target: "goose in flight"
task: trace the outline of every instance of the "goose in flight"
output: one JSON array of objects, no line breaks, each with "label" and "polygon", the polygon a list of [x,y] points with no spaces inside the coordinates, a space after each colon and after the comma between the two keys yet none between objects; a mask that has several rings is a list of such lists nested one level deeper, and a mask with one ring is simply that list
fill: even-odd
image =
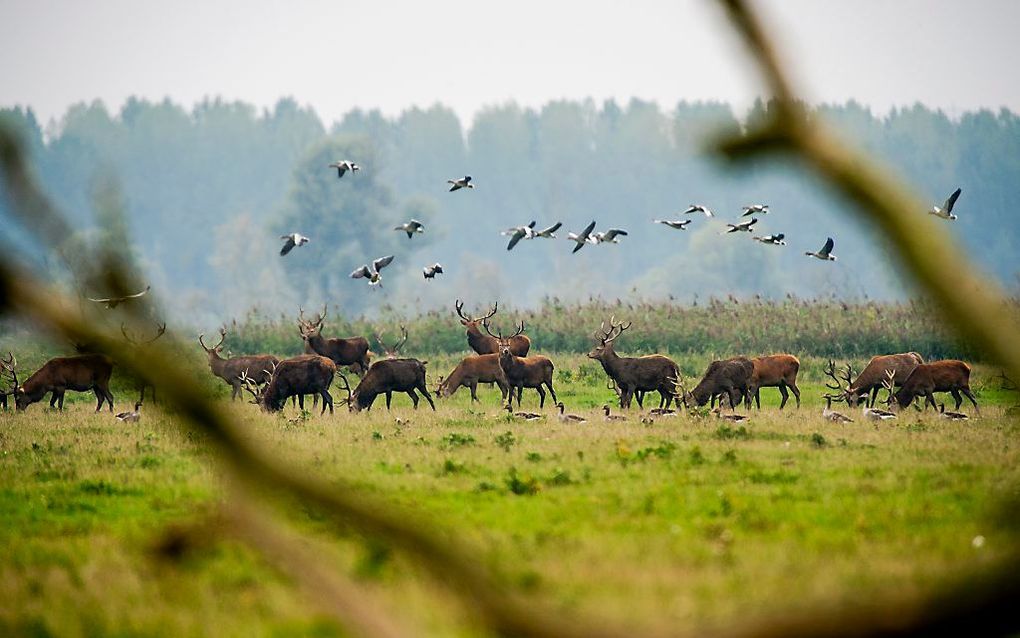
[{"label": "goose in flight", "polygon": [[822,248],[817,252],[805,252],[805,256],[811,256],[824,261],[836,261],[837,259],[831,252],[834,246],[833,238],[829,237]]},{"label": "goose in flight", "polygon": [[724,234],[738,232],[746,232],[753,233],[753,229],[752,226],[758,222],[757,218],[753,218],[747,221],[734,224],[727,223],[728,228],[729,229],[720,234]]},{"label": "goose in flight", "polygon": [[437,274],[441,274],[444,272],[442,266],[438,262],[432,265],[424,267],[423,270],[424,277],[426,280],[430,279],[434,279]]},{"label": "goose in flight", "polygon": [[455,179],[448,179],[447,183],[452,185],[448,192],[452,192],[464,188],[473,189],[475,184],[471,183],[472,178],[469,174],[462,178],[454,180]]},{"label": "goose in flight", "polygon": [[302,246],[308,243],[311,240],[307,237],[295,232],[288,235],[284,235],[279,238],[285,240],[284,244],[281,249],[280,253],[281,257],[286,255],[296,246]]},{"label": "goose in flight", "polygon": [[693,221],[689,219],[687,220],[659,220],[657,219],[652,221],[655,223],[659,223],[667,226],[674,229],[681,230],[685,230],[685,227]]},{"label": "goose in flight", "polygon": [[593,220],[580,234],[568,233],[567,239],[575,242],[576,244],[571,253],[575,253],[584,247],[585,243],[588,243],[590,238],[591,233],[597,223]]},{"label": "goose in flight", "polygon": [[540,237],[544,238],[555,239],[554,233],[562,226],[562,222],[556,222],[556,223],[542,230],[534,232],[533,237]]},{"label": "goose in flight", "polygon": [[596,245],[606,243],[618,244],[619,240],[618,237],[627,236],[628,232],[622,229],[614,229],[616,228],[603,232],[594,233],[589,236],[588,241]]},{"label": "goose in flight", "polygon": [[394,260],[393,255],[379,258],[373,261],[371,268],[367,265],[362,266],[351,273],[350,277],[355,279],[366,278],[370,286],[381,285],[381,269],[388,265]]},{"label": "goose in flight", "polygon": [[409,239],[412,238],[415,233],[424,233],[424,224],[412,218],[411,220],[394,228],[395,231],[401,231],[406,232]]},{"label": "goose in flight", "polygon": [[151,286],[147,285],[145,289],[140,292],[125,296],[105,298],[95,298],[87,297],[88,300],[97,303],[104,304],[108,309],[112,309],[124,302],[144,296],[149,291]]},{"label": "goose in flight", "polygon": [[785,234],[779,233],[780,234],[768,235],[760,237],[754,237],[753,239],[762,243],[774,245],[786,245],[785,239]]},{"label": "goose in flight", "polygon": [[932,215],[951,221],[957,219],[956,215],[951,213],[954,206],[962,191],[962,188],[957,188],[944,203],[942,207],[934,206],[928,212]]},{"label": "goose in flight", "polygon": [[714,217],[714,213],[706,206],[699,204],[691,204],[682,214],[703,213],[706,218]]},{"label": "goose in flight", "polygon": [[346,172],[349,171],[353,174],[360,169],[360,166],[349,160],[341,160],[328,165],[328,167],[337,169],[338,175],[338,179],[343,178]]},{"label": "goose in flight", "polygon": [[742,207],[743,212],[741,216],[748,216],[752,215],[759,214],[763,215],[769,213],[769,206],[766,204],[753,204]]},{"label": "goose in flight", "polygon": [[508,251],[512,250],[515,245],[522,239],[531,239],[535,237],[534,227],[537,222],[533,220],[527,226],[520,226],[509,228],[500,234],[511,237],[507,246]]}]

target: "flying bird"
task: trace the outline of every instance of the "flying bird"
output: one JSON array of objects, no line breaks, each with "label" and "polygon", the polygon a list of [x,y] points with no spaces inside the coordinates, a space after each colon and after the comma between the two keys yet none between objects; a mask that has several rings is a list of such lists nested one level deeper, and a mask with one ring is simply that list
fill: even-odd
[{"label": "flying bird", "polygon": [[743,211],[742,216],[746,216],[758,214],[762,214],[763,215],[769,213],[769,206],[766,204],[754,204],[748,205],[742,208]]},{"label": "flying bird", "polygon": [[338,173],[338,179],[343,178],[346,172],[351,171],[353,175],[356,171],[360,170],[360,166],[349,160],[341,160],[328,165],[329,168],[336,168]]},{"label": "flying bird", "polygon": [[929,214],[951,221],[957,219],[957,215],[951,213],[954,206],[962,191],[962,188],[957,188],[944,203],[941,208],[938,206],[933,206],[931,210],[928,210]]},{"label": "flying bird", "polygon": [[657,219],[652,222],[663,224],[671,228],[679,230],[685,230],[685,227],[693,221],[689,219],[687,220],[659,220]]},{"label": "flying bird", "polygon": [[285,242],[281,249],[280,253],[281,257],[286,255],[296,246],[302,246],[309,242],[309,238],[300,234],[295,232],[288,235],[284,235],[279,238],[285,240]]},{"label": "flying bird", "polygon": [[786,245],[785,239],[785,234],[779,233],[780,234],[768,235],[760,237],[754,237],[753,239],[762,243],[774,245]]},{"label": "flying bird", "polygon": [[555,237],[554,233],[562,226],[562,222],[557,222],[551,226],[539,231],[534,232],[534,237],[538,237],[554,239]]},{"label": "flying bird", "polygon": [[727,223],[728,228],[729,229],[720,234],[724,234],[738,232],[746,232],[753,233],[753,228],[751,227],[759,221],[755,217],[747,221],[734,224]]},{"label": "flying bird", "polygon": [[805,255],[814,257],[824,261],[835,261],[838,259],[834,256],[830,254],[834,246],[833,238],[829,237],[822,248],[817,252],[805,252]]},{"label": "flying bird", "polygon": [[581,249],[585,244],[589,242],[590,235],[596,224],[593,220],[580,234],[568,233],[567,239],[575,242],[576,244],[571,253],[575,253]]},{"label": "flying bird", "polygon": [[437,274],[441,274],[444,272],[442,266],[438,262],[432,265],[424,267],[423,270],[424,277],[426,280],[430,279],[434,279]]},{"label": "flying bird", "polygon": [[457,180],[451,179],[446,182],[452,185],[448,192],[452,192],[464,188],[473,189],[475,184],[471,183],[472,178],[469,174]]},{"label": "flying bird", "polygon": [[606,243],[618,244],[619,240],[618,237],[627,236],[628,232],[622,229],[615,229],[615,228],[607,231],[591,234],[588,239],[589,243],[592,243],[596,245]]},{"label": "flying bird", "polygon": [[368,280],[370,286],[381,285],[381,270],[392,262],[395,257],[391,256],[382,257],[377,259],[372,262],[371,268],[367,265],[362,266],[351,273],[350,277],[355,279],[364,278]]},{"label": "flying bird", "polygon": [[104,304],[108,309],[112,309],[124,302],[144,296],[152,287],[147,285],[145,289],[140,292],[125,296],[105,298],[95,298],[87,297],[88,300],[94,302]]},{"label": "flying bird", "polygon": [[412,238],[415,233],[424,233],[424,224],[412,218],[411,220],[401,225],[395,227],[394,230],[406,232],[409,239]]},{"label": "flying bird", "polygon": [[699,204],[691,204],[682,214],[703,213],[707,219],[714,216],[714,213],[707,207],[703,205]]},{"label": "flying bird", "polygon": [[534,227],[537,222],[533,220],[529,225],[513,227],[501,232],[502,235],[509,236],[510,238],[507,248],[508,251],[512,250],[517,243],[522,239],[531,239],[535,237]]}]

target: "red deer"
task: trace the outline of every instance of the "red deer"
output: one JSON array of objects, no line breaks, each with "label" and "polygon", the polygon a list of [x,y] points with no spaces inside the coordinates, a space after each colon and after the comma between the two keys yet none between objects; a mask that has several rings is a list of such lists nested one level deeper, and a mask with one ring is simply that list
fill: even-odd
[{"label": "red deer", "polygon": [[322,415],[328,407],[332,415],[334,410],[333,399],[328,390],[337,372],[337,367],[331,359],[317,355],[300,355],[282,361],[276,366],[268,383],[264,388],[259,388],[257,382],[248,376],[247,371],[242,371],[240,377],[247,388],[257,399],[263,409],[270,412],[278,412],[283,409],[288,398],[295,397],[301,398],[303,408],[303,395],[312,394],[322,397]]},{"label": "red deer", "polygon": [[422,393],[435,412],[435,406],[433,400],[426,387],[426,363],[415,359],[405,358],[380,360],[371,366],[356,388],[352,392],[344,374],[340,376],[349,395],[347,401],[350,411],[359,413],[362,409],[369,410],[379,394],[385,394],[387,409],[390,409],[392,392],[403,392],[408,394],[417,410],[419,399],[416,390]]},{"label": "red deer", "polygon": [[298,321],[299,331],[306,345],[306,350],[309,348],[316,354],[330,358],[338,366],[347,366],[360,377],[368,370],[370,363],[369,343],[365,337],[339,338],[322,338],[321,331],[327,312],[325,304],[321,314],[311,321],[305,321],[303,311],[299,307],[300,315]]},{"label": "red deer", "polygon": [[517,388],[517,404],[520,409],[523,388],[527,387],[536,389],[540,397],[540,408],[544,406],[545,392],[542,386],[547,386],[554,402],[558,401],[552,384],[554,367],[550,359],[541,355],[534,355],[527,357],[520,357],[512,353],[512,345],[514,338],[520,335],[524,329],[524,325],[522,321],[514,335],[504,338],[501,334],[497,337],[489,331],[487,324],[482,324],[489,335],[496,339],[499,346],[499,362],[510,389],[507,403],[513,403],[513,389]]},{"label": "red deer", "polygon": [[200,334],[198,338],[200,345],[208,356],[208,361],[211,372],[232,387],[232,401],[240,395],[242,384],[240,376],[243,371],[247,371],[248,376],[255,379],[268,379],[271,375],[273,367],[279,363],[279,359],[272,355],[251,355],[235,357],[224,359],[220,355],[223,349],[223,343],[227,334],[225,328],[221,328],[219,332],[221,337],[219,342],[210,348],[203,341],[204,334]]},{"label": "red deer", "polygon": [[[166,324],[164,321],[161,325],[157,325],[157,329],[156,333],[153,337],[144,340],[133,337],[129,334],[125,325],[121,323],[121,330],[125,340],[134,348],[139,349],[144,348],[157,340],[165,334],[166,330]],[[156,400],[155,387],[142,379],[135,381],[140,393],[138,403],[144,402],[145,390],[149,387],[152,391],[152,399],[154,404]]]},{"label": "red deer", "polygon": [[749,387],[749,393],[754,399],[757,407],[760,411],[760,388],[767,387],[778,387],[781,395],[781,403],[778,409],[782,410],[788,400],[787,386],[792,391],[796,399],[797,407],[800,408],[800,391],[796,384],[796,379],[799,369],[800,363],[796,356],[786,354],[769,355],[751,359],[754,368]]},{"label": "red deer", "polygon": [[842,380],[846,385],[842,385],[835,375],[835,362],[830,360],[825,374],[837,382],[835,386],[826,384],[828,388],[843,392],[846,401],[851,407],[855,407],[859,401],[870,393],[870,400],[867,401],[868,407],[873,407],[879,392],[886,378],[885,374],[886,370],[893,370],[894,374],[893,382],[895,386],[900,386],[917,365],[924,363],[922,356],[915,352],[897,354],[874,356],[853,382],[849,379],[853,377],[851,364],[847,364]]},{"label": "red deer", "polygon": [[697,406],[703,406],[718,395],[725,395],[729,402],[730,408],[735,409],[742,399],[750,406],[750,399],[749,388],[754,366],[750,360],[744,357],[736,357],[730,359],[713,361],[706,370],[702,379],[690,394],[689,398],[693,399]]},{"label": "red deer", "polygon": [[47,392],[52,392],[51,408],[56,400],[59,409],[63,410],[64,394],[67,390],[81,392],[93,391],[97,398],[97,412],[101,410],[104,402],[108,404],[110,411],[113,412],[113,396],[109,389],[109,382],[113,368],[113,362],[109,357],[99,354],[90,354],[68,357],[58,357],[50,360],[21,384],[13,390],[18,411],[26,409],[28,405],[39,401]]},{"label": "red deer", "polygon": [[[679,374],[679,367],[670,358],[656,354],[639,357],[622,357],[615,353],[614,341],[633,324],[617,324],[612,316],[608,332],[603,322],[600,331],[595,334],[596,344],[587,356],[600,362],[607,375],[620,388],[620,408],[629,408],[634,394],[652,391],[658,391],[660,395],[660,408],[668,408],[674,397],[674,380]],[[641,393],[637,396],[639,407],[643,407]]]},{"label": "red deer", "polygon": [[959,410],[962,403],[961,392],[971,401],[979,414],[979,409],[969,385],[970,367],[967,363],[957,360],[943,360],[930,363],[919,364],[902,383],[900,388],[893,397],[900,408],[904,408],[912,404],[915,398],[923,396],[925,400],[925,409],[930,405],[937,410],[933,392],[950,392],[956,402],[955,409]]},{"label": "red deer", "polygon": [[463,359],[445,379],[441,378],[437,392],[438,396],[444,398],[452,396],[461,386],[470,388],[472,401],[478,401],[476,392],[478,383],[495,383],[501,391],[501,401],[505,402],[508,389],[507,381],[499,362],[499,354],[488,354],[467,357]]},{"label": "red deer", "polygon": [[[488,314],[474,318],[463,315],[463,302],[456,300],[455,305],[456,312],[460,316],[462,325],[466,326],[466,333],[469,346],[479,355],[499,353],[498,339],[490,334],[482,334],[478,326],[483,325],[497,312],[498,302],[494,305]],[[530,338],[522,334],[518,334],[511,341],[511,353],[520,357],[526,357],[530,349],[531,343]]]}]

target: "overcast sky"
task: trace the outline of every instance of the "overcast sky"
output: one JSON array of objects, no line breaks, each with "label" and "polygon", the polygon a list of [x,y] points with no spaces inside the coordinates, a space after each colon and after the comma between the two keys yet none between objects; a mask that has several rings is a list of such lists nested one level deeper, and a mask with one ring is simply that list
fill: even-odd
[{"label": "overcast sky", "polygon": [[[216,96],[270,106],[283,95],[312,106],[328,124],[353,107],[378,108],[392,115],[411,105],[448,104],[467,120],[481,107],[510,100],[533,107],[555,98],[652,99],[667,107],[680,100],[726,100],[741,113],[761,90],[717,7],[708,0],[653,0],[564,2],[517,0],[513,3],[390,1],[271,2],[252,0],[154,2],[145,0],[54,1],[50,0],[0,0],[0,106],[31,105],[44,122],[61,115],[69,104],[100,98],[116,110],[131,94],[157,100],[167,96],[187,105]],[[1020,87],[1014,63],[1020,59],[1020,1],[1004,0],[979,2],[771,0],[757,3],[778,37],[807,97],[816,102],[842,102],[852,98],[880,112],[919,101],[955,114],[980,107],[1020,109]]]}]

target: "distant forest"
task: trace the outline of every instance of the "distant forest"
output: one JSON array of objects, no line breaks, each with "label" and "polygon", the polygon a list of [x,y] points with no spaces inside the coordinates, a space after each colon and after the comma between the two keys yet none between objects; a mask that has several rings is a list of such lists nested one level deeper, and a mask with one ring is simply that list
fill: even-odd
[{"label": "distant forest", "polygon": [[[510,103],[484,109],[468,127],[447,107],[412,108],[395,117],[356,109],[328,127],[313,111],[285,98],[268,112],[240,102],[207,101],[189,110],[175,103],[131,99],[115,114],[98,102],[73,106],[59,121],[43,125],[25,108],[0,109],[21,130],[39,180],[86,238],[97,236],[121,212],[132,239],[123,249],[177,315],[199,323],[239,317],[254,306],[269,314],[329,303],[350,317],[395,308],[408,315],[450,304],[458,296],[480,306],[496,300],[519,307],[535,307],[546,296],[574,302],[592,297],[691,300],[710,296],[903,299],[913,295],[885,241],[851,215],[844,204],[794,163],[770,159],[736,171],[722,165],[704,150],[711,139],[766,116],[768,104],[758,103],[741,119],[724,103],[681,103],[669,110],[648,102],[555,101],[535,111]],[[980,266],[1013,291],[1017,287],[1020,228],[1010,202],[1020,202],[1020,118],[1010,111],[966,113],[957,119],[919,105],[878,116],[856,103],[812,108],[809,116],[824,118],[909,181],[928,204],[941,203],[955,187],[963,187],[952,229]],[[761,245],[744,234],[720,236],[724,222],[738,218],[743,204],[769,203],[756,233],[786,233],[787,247]],[[563,237],[592,221],[631,232],[619,245],[589,246],[574,256]],[[534,220],[541,227],[561,220],[560,240],[523,241],[510,253],[499,231]],[[385,254],[397,255],[379,291],[347,277],[355,268]],[[704,203],[718,214],[714,220],[699,215],[684,232],[651,223],[653,219],[674,219],[690,203]],[[281,259],[279,235],[295,231],[311,236],[312,242]],[[831,235],[840,261],[823,263],[802,254],[819,248]],[[327,163],[352,158],[363,170],[339,180]],[[427,230],[410,240],[392,227],[414,216]],[[471,174],[478,188],[448,194],[446,179]],[[447,272],[426,284],[420,268],[438,260]],[[7,242],[24,238],[0,203]],[[41,248],[31,253],[56,278],[65,277]],[[929,217],[921,209],[902,214]]]}]

